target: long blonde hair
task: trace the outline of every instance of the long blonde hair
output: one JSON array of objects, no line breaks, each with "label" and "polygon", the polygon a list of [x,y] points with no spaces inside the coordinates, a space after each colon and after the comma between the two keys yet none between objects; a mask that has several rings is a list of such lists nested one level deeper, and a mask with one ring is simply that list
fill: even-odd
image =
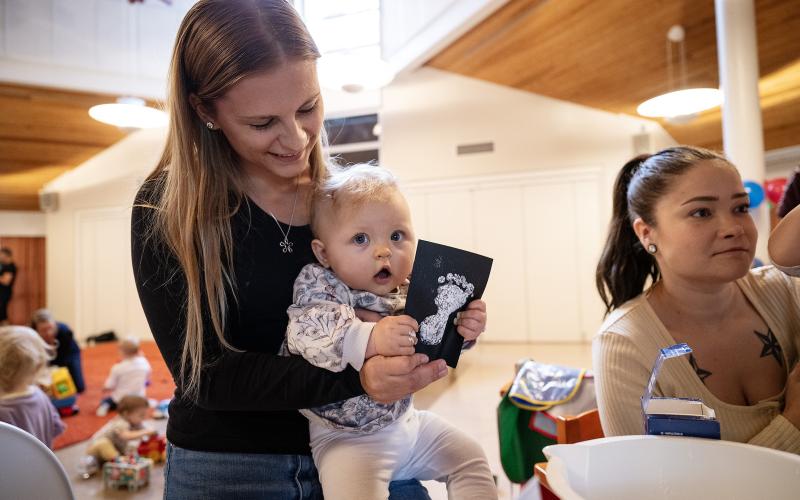
[{"label": "long blonde hair", "polygon": [[[229,306],[228,293],[235,299],[233,268],[233,245],[230,219],[245,198],[237,155],[222,133],[208,129],[190,103],[190,96],[195,94],[202,104],[210,106],[240,80],[256,72],[272,69],[290,60],[315,60],[321,55],[295,9],[286,0],[200,0],[187,13],[178,30],[170,68],[167,106],[170,117],[169,130],[165,150],[158,165],[147,181],[154,194],[150,236],[165,243],[177,259],[186,279],[185,328],[180,368],[180,385],[184,394],[193,399],[197,399],[203,363],[203,318],[207,317],[220,344],[226,349],[236,350],[224,336]],[[314,185],[327,175],[321,138],[310,153],[310,174]]]}]

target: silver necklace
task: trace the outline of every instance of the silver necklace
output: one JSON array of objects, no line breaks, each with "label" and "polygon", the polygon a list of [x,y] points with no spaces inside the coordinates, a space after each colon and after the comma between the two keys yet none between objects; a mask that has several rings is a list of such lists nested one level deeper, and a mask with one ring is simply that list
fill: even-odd
[{"label": "silver necklace", "polygon": [[280,243],[283,253],[292,253],[293,242],[289,241],[288,237],[291,230],[299,191],[299,177],[297,183],[293,206],[287,231],[284,231],[279,221],[271,211],[266,212],[272,217],[284,238]]}]

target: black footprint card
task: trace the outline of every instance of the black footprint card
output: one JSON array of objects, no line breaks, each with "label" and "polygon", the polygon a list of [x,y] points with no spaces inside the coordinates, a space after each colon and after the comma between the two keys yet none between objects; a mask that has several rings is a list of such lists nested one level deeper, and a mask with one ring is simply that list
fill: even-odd
[{"label": "black footprint card", "polygon": [[443,358],[450,367],[456,367],[463,345],[464,338],[457,333],[454,321],[457,313],[464,310],[469,302],[481,298],[487,284],[493,260],[487,257],[459,249],[423,240],[419,240],[408,292],[405,314],[414,318],[420,324],[416,352],[427,354],[431,360]]}]

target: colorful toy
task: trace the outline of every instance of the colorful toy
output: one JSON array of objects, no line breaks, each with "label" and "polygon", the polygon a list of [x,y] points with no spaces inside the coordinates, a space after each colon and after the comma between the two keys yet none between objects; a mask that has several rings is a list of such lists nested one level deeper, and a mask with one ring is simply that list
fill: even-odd
[{"label": "colorful toy", "polygon": [[74,395],[62,399],[52,398],[51,396],[51,401],[57,410],[59,414],[62,418],[74,415],[79,412],[79,408],[76,403],[77,399]]},{"label": "colorful toy", "polygon": [[138,491],[139,489],[148,485],[153,463],[152,459],[131,455],[124,455],[105,463],[103,467],[103,482],[105,488],[126,488],[130,491]]},{"label": "colorful toy", "polygon": [[65,367],[59,367],[51,370],[51,388],[50,386],[51,397],[55,399],[65,399],[74,396],[77,392],[74,382],[67,368]]},{"label": "colorful toy", "polygon": [[152,436],[142,440],[137,449],[138,456],[149,458],[155,463],[159,463],[165,461],[166,457],[166,438],[162,436]]}]

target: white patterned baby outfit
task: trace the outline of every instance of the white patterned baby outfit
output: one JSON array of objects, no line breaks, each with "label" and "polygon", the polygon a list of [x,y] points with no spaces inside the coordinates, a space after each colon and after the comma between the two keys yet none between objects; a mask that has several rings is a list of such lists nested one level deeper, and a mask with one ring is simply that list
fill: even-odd
[{"label": "white patterned baby outfit", "polygon": [[[391,404],[381,404],[364,395],[336,403],[300,411],[309,419],[312,455],[316,464],[326,500],[379,500],[388,498],[389,481],[408,479],[445,481],[450,499],[497,499],[497,491],[484,452],[475,440],[430,412],[415,410],[409,397]],[[375,323],[361,321],[355,314],[356,307],[385,315],[396,314],[404,308],[406,298],[399,293],[384,297],[364,291],[352,290],[339,280],[333,272],[317,264],[308,264],[301,271],[294,285],[294,304],[288,308],[289,321],[286,341],[281,350],[282,354],[298,354],[314,365],[333,371],[343,371],[348,364],[359,371],[363,365],[368,341]]]},{"label": "white patterned baby outfit", "polygon": [[[399,294],[383,297],[364,291],[352,290],[339,280],[333,272],[317,264],[309,264],[302,269],[294,285],[293,305],[288,308],[289,321],[284,349],[292,354],[299,354],[316,366],[336,372],[344,370],[348,364],[359,371],[362,367],[369,338],[375,323],[361,321],[355,314],[355,308],[365,309],[385,315],[391,315],[404,308],[405,297]],[[382,404],[374,401],[365,394],[332,404],[300,411],[311,421],[329,428],[363,434],[373,432],[388,425],[399,418],[411,406],[411,397],[406,398],[391,404]]]}]

